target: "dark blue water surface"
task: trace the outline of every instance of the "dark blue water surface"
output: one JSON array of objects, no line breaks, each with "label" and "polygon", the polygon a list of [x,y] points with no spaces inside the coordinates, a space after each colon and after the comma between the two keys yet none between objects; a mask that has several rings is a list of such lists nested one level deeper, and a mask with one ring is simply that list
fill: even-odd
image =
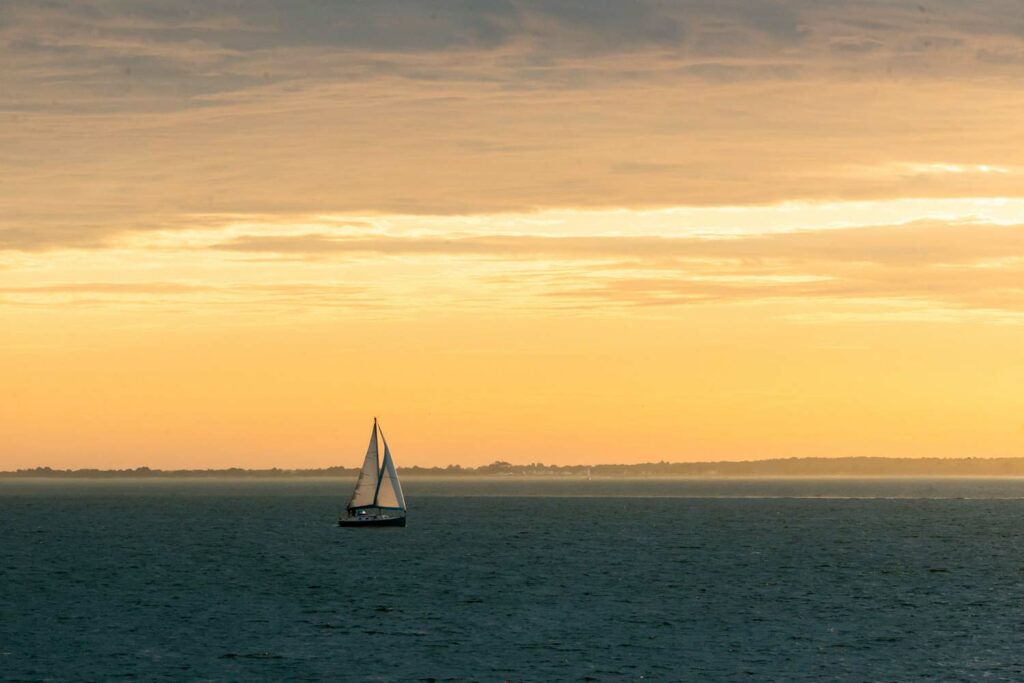
[{"label": "dark blue water surface", "polygon": [[333,523],[352,482],[324,479],[252,481],[0,481],[0,680],[197,680],[484,681],[757,680],[1023,680],[1024,662],[1024,484],[1021,480],[585,481],[406,481],[411,520],[407,529],[338,529]]}]

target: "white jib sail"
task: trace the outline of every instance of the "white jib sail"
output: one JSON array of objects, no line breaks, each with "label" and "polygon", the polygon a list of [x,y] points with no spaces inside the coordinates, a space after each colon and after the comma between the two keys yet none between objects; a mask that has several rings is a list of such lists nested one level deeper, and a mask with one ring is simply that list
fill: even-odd
[{"label": "white jib sail", "polygon": [[380,481],[376,498],[376,504],[381,507],[407,509],[401,487],[389,448],[386,439],[384,439],[384,455],[383,462],[380,472]]},{"label": "white jib sail", "polygon": [[375,421],[371,438],[361,470],[353,493],[347,507],[349,508],[373,505],[378,485],[379,465],[377,435],[377,426]]}]

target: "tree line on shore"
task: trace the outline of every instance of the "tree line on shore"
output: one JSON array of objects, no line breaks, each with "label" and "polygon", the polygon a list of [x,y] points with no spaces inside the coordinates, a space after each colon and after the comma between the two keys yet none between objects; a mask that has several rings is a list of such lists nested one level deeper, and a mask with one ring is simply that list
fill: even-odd
[{"label": "tree line on shore", "polygon": [[[636,464],[548,465],[538,462],[519,465],[501,461],[477,467],[454,465],[443,467],[399,467],[403,476],[446,477],[477,476],[565,476],[606,478],[611,477],[802,477],[948,476],[1024,476],[1024,458],[915,458],[845,457],[841,458],[784,458],[764,460],[706,462],[656,462]],[[357,468],[333,467],[314,469],[245,469],[241,468],[164,470],[141,467],[130,469],[54,469],[47,466],[0,473],[4,477],[53,478],[258,477],[348,477],[356,475]]]}]

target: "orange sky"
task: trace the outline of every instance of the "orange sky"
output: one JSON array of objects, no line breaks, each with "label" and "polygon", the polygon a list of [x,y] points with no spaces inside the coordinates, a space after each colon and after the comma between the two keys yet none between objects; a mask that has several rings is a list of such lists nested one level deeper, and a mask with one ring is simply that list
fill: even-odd
[{"label": "orange sky", "polygon": [[733,1],[480,3],[311,3],[5,3],[0,9],[0,429],[0,467],[311,467],[357,464],[374,414],[381,418],[400,465],[483,464],[498,459],[559,464],[811,456],[1016,456],[1024,450],[1024,99],[1024,35],[1016,2],[889,2]]}]

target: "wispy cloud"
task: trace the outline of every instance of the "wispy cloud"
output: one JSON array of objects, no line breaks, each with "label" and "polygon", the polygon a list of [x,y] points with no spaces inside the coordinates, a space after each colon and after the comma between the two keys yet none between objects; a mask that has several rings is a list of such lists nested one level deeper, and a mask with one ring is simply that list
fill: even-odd
[{"label": "wispy cloud", "polygon": [[318,309],[331,308],[360,309],[371,305],[384,310],[391,305],[385,296],[358,285],[331,283],[294,281],[274,284],[246,283],[201,284],[165,282],[68,282],[38,285],[0,287],[0,305],[36,307],[68,306],[163,312],[229,311],[232,315],[271,311],[298,314],[310,307]]},{"label": "wispy cloud", "polygon": [[207,286],[179,283],[153,282],[139,282],[121,283],[95,282],[83,283],[78,282],[56,284],[0,287],[0,294],[28,295],[43,294],[77,294],[81,293],[127,295],[139,294],[143,295],[154,294],[173,294],[203,292],[210,291],[211,287]]},{"label": "wispy cloud", "polygon": [[[752,302],[779,299],[814,301],[899,302],[905,306],[1024,311],[1024,226],[998,226],[970,223],[921,222],[907,225],[820,230],[716,238],[640,236],[560,237],[509,235],[372,237],[305,234],[282,237],[242,237],[211,247],[220,251],[320,258],[387,256],[414,258],[451,257],[487,262],[511,269],[506,276],[489,275],[483,279],[493,287],[526,288],[544,297],[603,305],[661,306],[706,303]],[[525,270],[513,265],[525,261],[541,261],[541,267]]]}]

